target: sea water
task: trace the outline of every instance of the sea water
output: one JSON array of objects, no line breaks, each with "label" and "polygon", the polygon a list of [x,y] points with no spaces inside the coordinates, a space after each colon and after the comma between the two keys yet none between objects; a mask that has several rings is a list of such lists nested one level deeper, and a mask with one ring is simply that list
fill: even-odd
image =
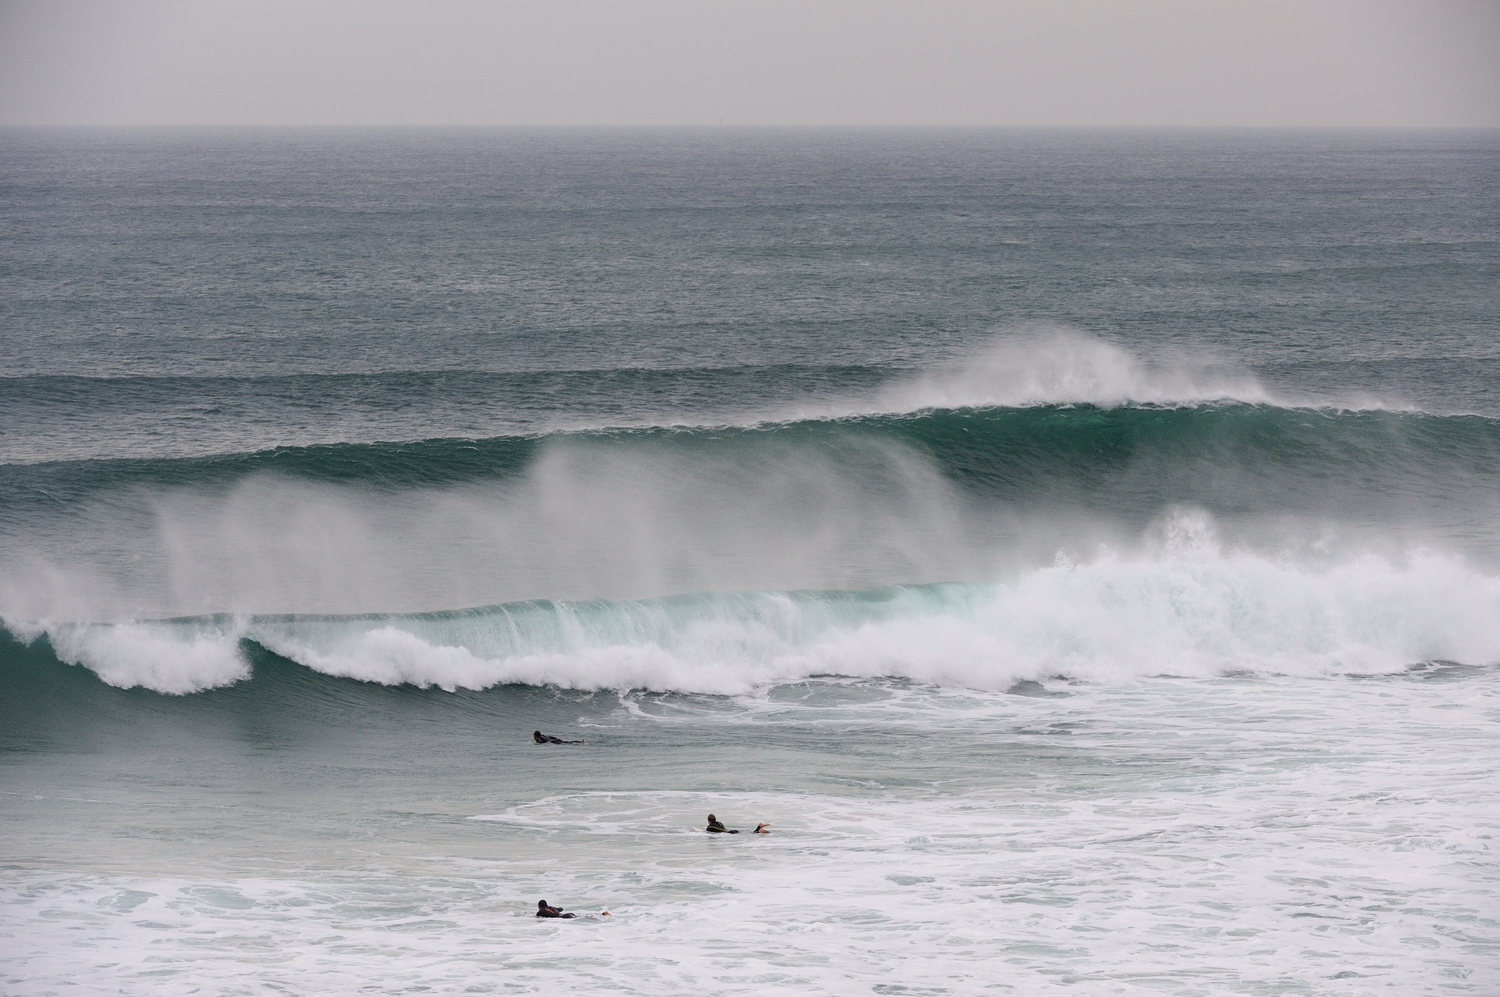
[{"label": "sea water", "polygon": [[[4,132],[0,147],[0,991],[8,993],[664,993],[1489,994],[1500,974],[1500,141],[1491,133],[736,132]],[[588,916],[560,923],[531,916],[541,898]],[[709,811],[743,834],[703,834]],[[587,744],[537,746],[533,729]]]}]

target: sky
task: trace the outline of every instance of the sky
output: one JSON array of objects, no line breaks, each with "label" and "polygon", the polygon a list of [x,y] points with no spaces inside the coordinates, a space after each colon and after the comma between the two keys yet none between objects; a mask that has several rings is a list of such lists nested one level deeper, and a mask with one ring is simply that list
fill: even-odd
[{"label": "sky", "polygon": [[1057,0],[1047,3],[952,0],[605,2],[601,0],[499,3],[368,0],[160,0],[0,0],[0,125],[342,125],[1131,126],[1500,127],[1500,0],[1198,0]]}]

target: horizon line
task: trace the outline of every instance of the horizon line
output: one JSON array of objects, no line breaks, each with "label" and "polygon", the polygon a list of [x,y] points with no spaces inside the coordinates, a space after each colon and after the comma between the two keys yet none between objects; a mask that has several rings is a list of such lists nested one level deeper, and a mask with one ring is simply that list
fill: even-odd
[{"label": "horizon line", "polygon": [[1500,123],[1490,124],[1088,124],[765,123],[703,122],[681,123],[455,123],[407,122],[357,123],[345,122],[262,122],[250,123],[174,122],[0,122],[0,131],[118,130],[123,131],[171,130],[220,131],[236,130],[337,131],[417,130],[442,131],[751,131],[940,132],[1434,132],[1500,132]]}]

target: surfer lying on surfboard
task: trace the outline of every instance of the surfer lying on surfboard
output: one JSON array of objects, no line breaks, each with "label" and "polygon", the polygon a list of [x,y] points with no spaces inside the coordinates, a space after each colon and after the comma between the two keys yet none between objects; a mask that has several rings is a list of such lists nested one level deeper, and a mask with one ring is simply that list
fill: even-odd
[{"label": "surfer lying on surfboard", "polygon": [[[573,919],[580,916],[575,913],[566,913],[560,908],[551,907],[544,899],[538,901],[538,907],[535,917],[543,918]],[[611,916],[607,910],[602,912],[599,916]]]},{"label": "surfer lying on surfboard", "polygon": [[554,736],[541,734],[543,733],[538,730],[533,733],[534,742],[538,744],[586,744],[586,741],[578,740],[564,740]]},{"label": "surfer lying on surfboard", "polygon": [[[717,819],[714,814],[710,813],[707,818],[708,824],[705,830],[710,833],[721,833],[736,834],[741,833],[736,829],[730,829]],[[752,833],[761,834],[769,834],[768,823],[760,822]]]}]

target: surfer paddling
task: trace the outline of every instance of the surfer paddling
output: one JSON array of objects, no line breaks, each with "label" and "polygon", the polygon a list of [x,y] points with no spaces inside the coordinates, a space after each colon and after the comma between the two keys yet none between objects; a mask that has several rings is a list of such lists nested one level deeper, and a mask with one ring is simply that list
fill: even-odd
[{"label": "surfer paddling", "polygon": [[[579,917],[577,913],[565,912],[560,908],[552,907],[544,899],[538,901],[538,908],[534,917],[541,918],[572,919]],[[602,917],[611,916],[606,909],[598,916]]]},{"label": "surfer paddling", "polygon": [[536,744],[586,744],[588,741],[578,740],[566,740],[550,735],[545,735],[537,729],[533,734],[533,739]]},{"label": "surfer paddling", "polygon": [[[716,833],[739,834],[740,830],[727,828],[723,823],[718,820],[714,814],[710,813],[707,817],[708,824],[705,830],[709,833]],[[760,822],[751,833],[760,834],[769,834],[768,822]]]}]

